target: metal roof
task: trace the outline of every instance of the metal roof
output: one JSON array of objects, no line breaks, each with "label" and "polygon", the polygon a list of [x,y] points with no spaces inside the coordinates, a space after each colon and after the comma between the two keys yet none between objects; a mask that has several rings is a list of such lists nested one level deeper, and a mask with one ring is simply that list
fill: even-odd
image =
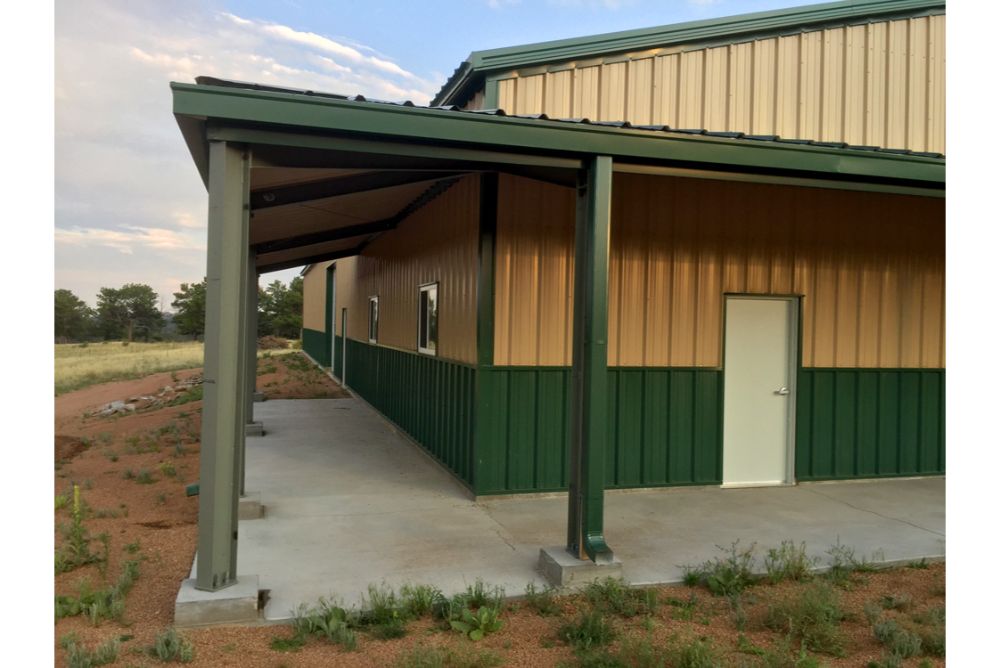
[{"label": "metal roof", "polygon": [[456,69],[433,99],[431,105],[464,104],[481,85],[486,74],[530,66],[674,45],[695,45],[733,43],[795,32],[926,14],[944,12],[945,0],[844,0],[844,1],[810,5],[639,29],[472,52]]},{"label": "metal roof", "polygon": [[587,118],[565,118],[551,117],[543,113],[535,114],[510,114],[501,109],[469,110],[455,105],[419,106],[410,101],[397,102],[372,99],[359,94],[353,96],[235,81],[202,76],[196,79],[198,84],[258,91],[281,93],[336,100],[444,111],[460,114],[511,118],[613,128],[638,130],[651,133],[710,137],[751,142],[768,142],[799,146],[808,146],[897,155],[905,155],[939,159],[944,159],[945,155],[940,153],[915,151],[898,148],[884,148],[876,146],[854,145],[848,143],[789,138],[783,138],[777,135],[759,135],[730,131],[714,131],[698,128],[676,128],[665,125],[635,125],[625,121],[593,121]]}]

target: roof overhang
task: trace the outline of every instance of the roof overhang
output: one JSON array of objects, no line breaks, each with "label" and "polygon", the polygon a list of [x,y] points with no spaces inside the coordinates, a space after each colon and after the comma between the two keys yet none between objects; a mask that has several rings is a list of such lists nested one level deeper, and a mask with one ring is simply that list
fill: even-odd
[{"label": "roof overhang", "polygon": [[259,271],[268,271],[357,254],[379,234],[384,233],[463,174],[485,171],[502,171],[572,185],[585,159],[597,155],[611,155],[619,171],[670,172],[705,178],[795,182],[805,185],[943,196],[945,185],[944,158],[842,147],[703,135],[382,103],[225,82],[195,84],[172,83],[175,115],[195,162],[207,183],[208,142],[227,141],[251,147],[251,241],[255,246]]},{"label": "roof overhang", "polygon": [[521,68],[658,48],[681,46],[695,48],[724,43],[733,43],[822,28],[944,12],[946,3],[942,0],[847,0],[660,26],[472,52],[467,59],[457,68],[432,101],[431,106],[447,104],[463,105],[482,86],[485,77]]}]

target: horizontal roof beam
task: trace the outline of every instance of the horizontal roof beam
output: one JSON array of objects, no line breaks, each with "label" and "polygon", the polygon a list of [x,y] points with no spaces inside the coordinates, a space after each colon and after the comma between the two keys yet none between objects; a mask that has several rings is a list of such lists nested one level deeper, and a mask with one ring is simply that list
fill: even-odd
[{"label": "horizontal roof beam", "polygon": [[256,210],[296,204],[304,202],[384,189],[454,176],[454,172],[435,173],[412,172],[379,171],[368,173],[356,174],[329,179],[298,184],[258,189],[250,194],[251,209]]},{"label": "horizontal roof beam", "polygon": [[400,222],[397,216],[372,222],[334,228],[317,232],[279,239],[258,244],[254,247],[258,254],[279,252],[295,248],[384,232],[392,229]]},{"label": "horizontal roof beam", "polygon": [[354,256],[360,253],[364,244],[359,245],[348,249],[343,249],[314,254],[297,258],[277,261],[268,261],[266,257],[257,256],[257,271],[262,274],[312,264]]}]

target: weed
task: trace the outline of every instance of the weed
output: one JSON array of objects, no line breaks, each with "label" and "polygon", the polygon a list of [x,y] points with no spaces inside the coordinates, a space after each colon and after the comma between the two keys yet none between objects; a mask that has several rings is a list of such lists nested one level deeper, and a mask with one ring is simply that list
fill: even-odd
[{"label": "weed", "polygon": [[194,657],[194,648],[191,642],[178,633],[171,627],[157,635],[150,653],[163,662],[177,662],[186,663],[192,661]]},{"label": "weed", "polygon": [[728,597],[730,608],[730,615],[735,628],[739,631],[745,631],[748,620],[744,606],[742,596],[738,595]]},{"label": "weed", "polygon": [[823,653],[839,656],[843,654],[843,642],[839,628],[839,623],[844,617],[836,591],[823,582],[819,582],[801,591],[797,599],[771,606],[764,624],[772,630],[787,633],[789,637],[800,640],[804,648]]},{"label": "weed", "polygon": [[925,625],[945,625],[945,608],[941,606],[930,608],[920,613],[915,613],[910,617],[917,623]]},{"label": "weed", "polygon": [[55,509],[56,511],[60,510],[69,506],[70,502],[70,496],[67,494],[55,495]]},{"label": "weed", "polygon": [[203,398],[203,385],[197,385],[190,388],[186,391],[178,394],[168,402],[165,405],[169,407],[181,405],[196,401],[201,401]]},{"label": "weed", "polygon": [[71,668],[92,668],[113,663],[118,659],[119,643],[118,638],[112,638],[99,645],[92,651],[80,644],[75,634],[61,638],[60,643],[67,651],[67,665]]},{"label": "weed", "polygon": [[880,551],[874,552],[871,559],[857,556],[854,548],[840,544],[838,535],[837,542],[826,551],[830,558],[828,571],[826,575],[830,581],[839,586],[845,587],[850,585],[852,574],[857,573],[871,572],[875,570],[875,561],[883,560],[884,556]]},{"label": "weed", "polygon": [[770,548],[764,560],[764,566],[770,581],[774,584],[785,580],[802,581],[810,576],[812,568],[819,562],[819,558],[811,558],[806,555],[806,546],[804,542],[797,545],[791,541],[783,541],[778,548]]},{"label": "weed", "polygon": [[503,663],[501,657],[490,651],[471,648],[452,648],[417,646],[405,651],[400,654],[395,663],[396,668],[493,668]]},{"label": "weed", "polygon": [[873,627],[873,633],[876,639],[885,646],[890,653],[904,659],[918,655],[921,650],[922,639],[919,635],[900,626],[895,620],[890,619],[877,622]]},{"label": "weed", "polygon": [[636,639],[628,638],[621,642],[620,647],[615,651],[603,647],[577,653],[578,662],[576,665],[582,668],[664,668],[669,665],[667,656],[663,649],[655,646],[649,638]]},{"label": "weed", "polygon": [[902,593],[898,594],[891,594],[883,596],[880,601],[881,607],[885,609],[898,610],[902,611],[910,608],[912,604],[912,596],[906,593]]},{"label": "weed", "polygon": [[775,643],[774,649],[764,649],[760,655],[761,665],[765,668],[821,668],[820,662],[814,657],[810,655],[804,647],[800,647],[797,653],[791,649],[791,643],[787,637]]},{"label": "weed", "polygon": [[560,607],[555,598],[556,589],[546,583],[541,590],[537,589],[534,583],[529,583],[525,590],[525,602],[530,607],[538,614],[542,616],[547,616],[556,614],[560,611]]},{"label": "weed", "polygon": [[135,481],[139,484],[152,484],[156,482],[156,480],[148,469],[141,469],[135,476]]},{"label": "weed", "polygon": [[113,462],[117,462],[119,458],[118,454],[112,450],[106,448],[102,453],[109,461]]},{"label": "weed", "polygon": [[502,628],[503,622],[499,619],[500,609],[483,605],[475,613],[467,609],[462,611],[461,620],[454,620],[450,622],[452,628],[468,636],[471,640],[476,641],[491,633],[498,631]]},{"label": "weed", "polygon": [[121,514],[120,510],[116,509],[99,509],[95,512],[94,517],[98,519],[102,519],[113,518],[111,519],[119,518]]},{"label": "weed", "polygon": [[136,554],[140,549],[140,542],[141,541],[137,540],[133,542],[127,544],[122,548],[130,554]]},{"label": "weed", "polygon": [[901,668],[903,664],[903,660],[900,656],[890,653],[884,653],[879,661],[871,661],[867,664],[867,668]]},{"label": "weed", "polygon": [[96,435],[101,444],[106,446],[111,444],[113,442],[114,438],[110,432],[103,431]]},{"label": "weed", "polygon": [[689,621],[693,620],[698,600],[695,594],[692,592],[687,600],[683,600],[672,597],[667,598],[666,601],[669,605],[675,608],[672,615],[673,619],[685,621]]},{"label": "weed", "polygon": [[296,636],[304,640],[306,636],[315,635],[322,637],[329,642],[341,645],[350,651],[356,648],[356,637],[354,633],[349,627],[353,621],[346,611],[329,600],[321,598],[317,607],[309,608],[302,606],[296,611],[293,621],[293,627]]},{"label": "weed", "polygon": [[55,616],[57,620],[66,617],[86,615],[95,626],[103,619],[108,618],[120,621],[124,613],[124,605],[125,597],[139,575],[139,561],[129,561],[124,564],[122,572],[115,584],[103,590],[93,591],[86,579],[79,583],[77,597],[59,595],[55,595]]},{"label": "weed", "polygon": [[300,635],[294,635],[290,637],[276,637],[271,640],[270,646],[272,650],[283,652],[288,652],[299,651],[305,644],[305,638]]},{"label": "weed", "polygon": [[435,601],[440,592],[436,587],[425,585],[412,585],[406,584],[401,587],[400,592],[401,605],[406,614],[414,618],[419,618],[429,614],[432,610]]},{"label": "weed", "polygon": [[559,637],[578,651],[585,651],[595,647],[607,645],[617,636],[616,631],[600,610],[592,610],[580,614],[573,620],[566,623],[560,628],[558,633]]},{"label": "weed", "polygon": [[122,478],[126,480],[131,480],[135,479],[136,475],[132,468],[128,468],[122,473]]},{"label": "weed", "polygon": [[167,461],[167,462],[160,463],[158,467],[161,474],[167,477],[176,477],[177,472],[172,462]]},{"label": "weed", "polygon": [[607,578],[592,583],[585,589],[585,595],[594,606],[625,617],[633,617],[639,614],[650,614],[654,612],[658,604],[657,594],[654,589],[645,589],[629,588],[622,579]]},{"label": "weed", "polygon": [[157,505],[164,505],[166,502],[166,494],[164,493],[159,493],[156,497],[156,501]]},{"label": "weed", "polygon": [[455,598],[459,604],[472,608],[484,607],[485,606],[495,608],[499,610],[503,608],[503,601],[505,593],[502,587],[496,586],[488,586],[482,580],[477,578],[473,585],[468,585],[465,592],[458,595]]},{"label": "weed", "polygon": [[714,668],[721,665],[721,661],[710,641],[706,638],[700,638],[672,648],[671,653],[671,665],[677,668]]},{"label": "weed", "polygon": [[738,594],[756,582],[756,577],[753,573],[756,561],[755,552],[755,544],[751,544],[748,548],[740,549],[738,539],[729,548],[717,547],[727,555],[722,558],[717,557],[698,566],[683,566],[685,583],[692,582],[706,586],[713,594],[727,596]]},{"label": "weed", "polygon": [[946,634],[943,626],[937,626],[930,629],[919,629],[918,634],[921,642],[921,646],[924,654],[939,657],[945,657]]},{"label": "weed", "polygon": [[65,539],[61,547],[55,554],[55,570],[56,574],[70,571],[78,567],[103,560],[106,564],[107,536],[101,540],[105,548],[105,555],[92,553],[90,549],[91,536],[82,523],[86,508],[81,499],[79,486],[73,485],[73,503],[70,523],[62,528]]},{"label": "weed", "polygon": [[907,562],[907,568],[914,569],[929,569],[930,564],[926,558],[921,558],[923,559]]}]

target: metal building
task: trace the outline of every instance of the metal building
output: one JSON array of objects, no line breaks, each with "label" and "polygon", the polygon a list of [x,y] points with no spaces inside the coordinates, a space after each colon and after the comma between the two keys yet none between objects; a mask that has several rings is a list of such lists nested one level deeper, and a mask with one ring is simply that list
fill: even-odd
[{"label": "metal building", "polygon": [[196,85],[174,84],[174,112],[210,194],[208,304],[198,587],[220,589],[235,578],[235,508],[240,486],[242,441],[252,369],[247,322],[256,273],[305,265],[304,349],[423,447],[477,495],[570,489],[567,547],[594,562],[611,558],[602,533],[604,489],[677,485],[772,485],[824,479],[943,474],[944,470],[944,3],[909,0],[835,3],[471,54],[428,108],[203,78]]}]

